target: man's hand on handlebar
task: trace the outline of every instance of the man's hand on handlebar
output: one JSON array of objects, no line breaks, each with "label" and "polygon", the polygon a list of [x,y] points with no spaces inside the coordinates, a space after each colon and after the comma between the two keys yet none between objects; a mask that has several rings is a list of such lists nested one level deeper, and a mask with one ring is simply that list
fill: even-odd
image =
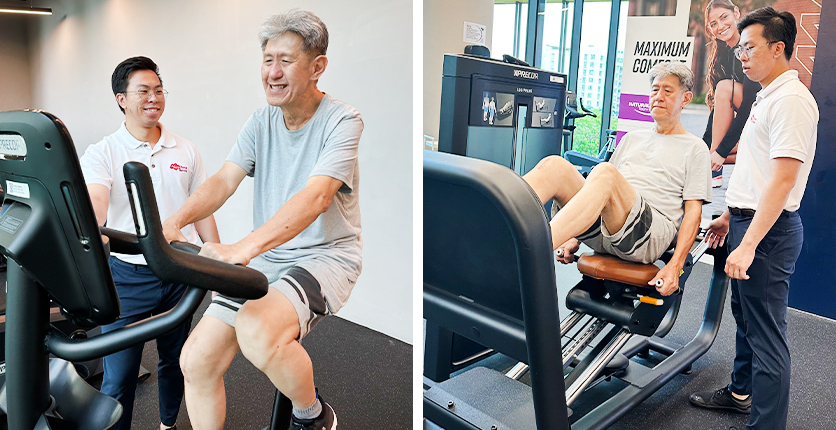
[{"label": "man's hand on handlebar", "polygon": [[576,238],[571,238],[558,247],[555,254],[556,260],[564,264],[567,264],[575,262],[575,258],[574,254],[578,251],[580,242]]},{"label": "man's hand on handlebar", "polygon": [[[648,284],[656,288],[659,293],[664,296],[668,296],[679,290],[678,280],[682,269],[670,264],[666,264]],[[658,284],[661,279],[661,285]]]},{"label": "man's hand on handlebar", "polygon": [[178,241],[184,242],[188,242],[188,240],[183,234],[178,226],[170,218],[163,221],[162,226],[163,234],[167,242]]},{"label": "man's hand on handlebar", "polygon": [[227,263],[244,265],[248,264],[251,258],[242,248],[239,243],[228,245],[213,243],[205,243],[198,255],[217,260]]}]

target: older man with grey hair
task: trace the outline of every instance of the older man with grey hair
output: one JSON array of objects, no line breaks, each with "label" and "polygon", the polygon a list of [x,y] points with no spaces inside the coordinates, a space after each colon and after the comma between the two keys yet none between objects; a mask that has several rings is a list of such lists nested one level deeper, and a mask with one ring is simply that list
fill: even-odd
[{"label": "older man with grey hair", "polygon": [[327,66],[328,31],[320,19],[310,12],[295,10],[270,17],[262,26],[259,35],[263,56],[261,75],[268,106],[256,111],[247,121],[221,170],[208,179],[163,226],[168,240],[182,239],[180,228],[215,212],[234,192],[246,175],[254,177],[254,231],[233,245],[205,244],[200,255],[235,264],[245,264],[267,275],[271,288],[264,298],[246,302],[217,294],[182,349],[181,365],[185,379],[185,397],[191,423],[194,429],[223,429],[225,418],[225,394],[223,376],[238,350],[270,379],[293,403],[292,429],[337,429],[335,411],[319,397],[314,385],[312,363],[299,341],[323,317],[336,312],[345,304],[361,271],[358,146],[363,127],[362,117],[354,108],[318,90],[317,83]]},{"label": "older man with grey hair", "polygon": [[654,286],[660,278],[663,285],[655,287],[662,295],[670,295],[678,289],[678,277],[699,228],[702,204],[711,201],[711,191],[709,153],[703,141],[685,130],[680,121],[681,110],[692,100],[693,73],[683,63],[658,63],[650,70],[651,92],[649,101],[651,114],[655,123],[653,129],[632,131],[623,136],[610,161],[598,164],[585,180],[569,162],[557,156],[546,157],[524,177],[543,203],[553,198],[560,209],[551,221],[552,240],[560,262],[569,263],[582,242],[598,253],[611,254],[626,260],[644,263],[654,262],[676,242],[676,247],[672,258],[649,284]]}]

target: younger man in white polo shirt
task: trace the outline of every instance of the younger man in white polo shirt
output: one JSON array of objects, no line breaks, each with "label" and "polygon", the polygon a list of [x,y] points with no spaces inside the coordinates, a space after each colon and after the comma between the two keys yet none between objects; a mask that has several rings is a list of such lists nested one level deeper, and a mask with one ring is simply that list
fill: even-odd
[{"label": "younger man in white polo shirt", "polygon": [[761,86],[740,139],[735,169],[730,179],[726,197],[730,209],[710,225],[708,236],[713,246],[722,245],[727,233],[730,253],[724,269],[732,280],[731,308],[737,325],[735,360],[730,385],[713,392],[694,393],[690,401],[697,406],[751,414],[747,430],[766,429],[777,430],[786,428],[790,386],[790,355],[788,346],[786,317],[789,283],[803,244],[803,226],[797,211],[802,199],[815,154],[819,114],[816,101],[789,65],[796,34],[796,23],[792,14],[767,7],[750,12],[737,24],[742,36],[734,54],[742,61],[744,73]]},{"label": "younger man in white polo shirt", "polygon": [[[165,107],[165,95],[157,65],[147,57],[132,57],[119,64],[112,75],[112,89],[120,108],[125,115],[125,121],[117,131],[87,149],[80,162],[98,223],[113,229],[134,233],[135,228],[122,169],[125,162],[138,161],[149,167],[161,218],[165,219],[177,211],[189,196],[207,178],[203,161],[194,144],[168,131],[159,121]],[[121,316],[116,322],[102,327],[104,333],[172,309],[179,301],[187,286],[162,282],[148,269],[142,255],[112,254],[109,263],[121,304]],[[180,327],[156,340],[159,357],[158,371],[161,429],[176,428],[176,419],[184,392],[183,376],[179,366],[179,357],[191,325],[190,319]],[[130,429],[137,377],[143,348],[141,344],[105,357],[102,392],[115,398],[122,404],[124,411],[114,429]],[[197,243],[198,235],[205,242],[220,242],[214,218],[210,217],[182,228],[182,232],[190,243]]]}]

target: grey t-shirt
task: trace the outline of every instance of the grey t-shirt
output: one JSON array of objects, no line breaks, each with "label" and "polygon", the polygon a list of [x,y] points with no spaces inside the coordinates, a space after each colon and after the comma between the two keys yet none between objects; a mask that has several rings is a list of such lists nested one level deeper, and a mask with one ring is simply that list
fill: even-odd
[{"label": "grey t-shirt", "polygon": [[651,130],[638,130],[627,133],[619,143],[610,161],[624,177],[651,206],[670,219],[679,228],[684,211],[684,200],[700,200],[710,203],[712,194],[709,150],[701,139],[690,133],[670,135],[663,135]]},{"label": "grey t-shirt", "polygon": [[304,188],[308,179],[313,176],[329,176],[343,182],[328,210],[294,238],[263,254],[269,260],[286,263],[319,256],[334,261],[356,277],[362,269],[361,254],[362,249],[359,196],[358,146],[363,127],[361,114],[352,107],[326,94],[312,118],[299,130],[287,130],[280,107],[268,106],[258,110],[248,119],[227,159],[243,168],[254,180],[254,194],[253,221],[255,230],[266,222],[293,196]]}]

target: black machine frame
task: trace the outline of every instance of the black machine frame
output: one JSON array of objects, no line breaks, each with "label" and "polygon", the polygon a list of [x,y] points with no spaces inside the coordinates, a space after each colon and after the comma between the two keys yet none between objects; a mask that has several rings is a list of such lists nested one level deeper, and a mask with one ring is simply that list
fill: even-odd
[{"label": "black machine frame", "polygon": [[[174,242],[168,244],[163,235],[152,184],[147,167],[139,163],[126,163],[124,171],[137,231],[136,235],[98,227],[69,132],[60,120],[49,113],[38,111],[0,112],[0,180],[6,193],[0,215],[0,251],[8,257],[8,285],[6,323],[6,381],[0,392],[0,400],[5,399],[9,430],[22,430],[81,427],[92,430],[109,428],[121,414],[121,408],[95,409],[85,412],[100,415],[99,419],[70,422],[64,418],[82,416],[75,412],[69,412],[50,395],[49,353],[66,360],[83,361],[103,356],[154,338],[180,325],[195,312],[208,289],[233,297],[256,299],[266,294],[268,286],[264,275],[246,267],[230,265],[198,256],[199,248],[190,244]],[[85,339],[73,339],[49,325],[50,302],[56,303],[67,318],[80,325],[92,326],[110,323],[120,315],[119,303],[107,263],[110,250],[115,252],[144,255],[151,270],[161,279],[190,285],[180,302],[170,311],[114,331]],[[271,428],[286,428],[290,423],[290,401],[277,392]],[[104,402],[94,399],[86,407],[100,407]],[[84,384],[78,377],[63,380]]]},{"label": "black machine frame", "polygon": [[[461,398],[461,393],[446,389],[469,372],[447,379],[438,373],[424,379],[424,417],[447,429],[508,428],[570,429],[570,422],[566,408],[567,393],[554,387],[570,388],[558,359],[561,355],[557,296],[553,254],[547,216],[539,201],[524,181],[510,170],[489,162],[453,155],[424,151],[424,317],[427,322],[427,345],[425,349],[425,363],[431,363],[431,372],[452,369],[441,364],[451,356],[453,335],[464,337],[529,365],[531,369],[532,418],[513,427]],[[726,257],[725,247],[707,251],[714,256],[715,263],[701,326],[692,340],[683,346],[660,337],[635,335],[620,349],[627,358],[646,350],[660,351],[668,357],[653,368],[644,367],[626,375],[627,386],[583,416],[572,416],[571,429],[605,429],[677,375],[688,371],[693,362],[709,349],[718,331],[729,282],[723,270]],[[663,324],[661,337],[670,329],[670,321]]]}]

